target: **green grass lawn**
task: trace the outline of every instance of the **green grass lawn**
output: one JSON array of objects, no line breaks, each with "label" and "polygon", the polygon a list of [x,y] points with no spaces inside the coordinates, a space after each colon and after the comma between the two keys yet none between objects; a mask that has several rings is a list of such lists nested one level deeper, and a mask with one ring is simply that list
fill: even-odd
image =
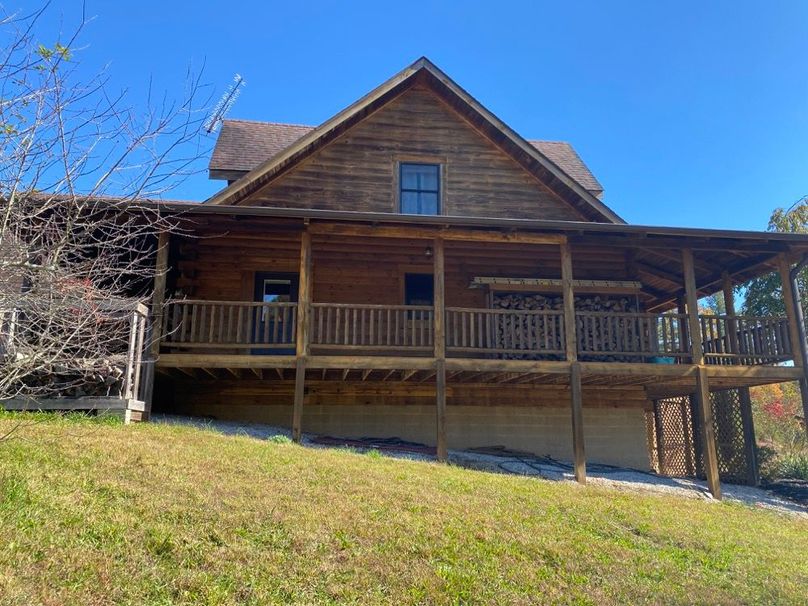
[{"label": "green grass lawn", "polygon": [[[471,471],[448,466],[225,436],[184,426],[131,425],[56,419],[24,427],[14,439],[0,443],[0,604],[256,604],[279,603],[371,604],[696,603],[807,603],[808,591],[808,522],[739,505],[639,494]],[[0,433],[9,428],[16,417],[0,416]]]}]

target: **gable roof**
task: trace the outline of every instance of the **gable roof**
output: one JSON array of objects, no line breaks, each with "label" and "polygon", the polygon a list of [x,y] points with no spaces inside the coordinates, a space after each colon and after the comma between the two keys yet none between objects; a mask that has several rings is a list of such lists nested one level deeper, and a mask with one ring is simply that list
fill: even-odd
[{"label": "gable roof", "polygon": [[625,223],[622,219],[545,154],[519,135],[478,102],[427,59],[423,57],[375,89],[319,126],[302,135],[294,142],[254,168],[248,173],[207,200],[206,204],[238,204],[313,153],[417,83],[428,87],[478,131],[515,160],[589,220],[598,222]]},{"label": "gable roof", "polygon": [[[209,163],[209,174],[212,179],[236,180],[262,163],[280,153],[316,127],[312,126],[234,119],[224,120]],[[530,144],[547,157],[593,195],[598,196],[603,192],[603,188],[570,143],[560,141],[528,140]]]}]

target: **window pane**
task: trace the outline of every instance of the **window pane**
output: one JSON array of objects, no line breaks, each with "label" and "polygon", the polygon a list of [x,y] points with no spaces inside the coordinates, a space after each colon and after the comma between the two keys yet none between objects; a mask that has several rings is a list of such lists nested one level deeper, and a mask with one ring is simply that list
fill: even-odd
[{"label": "window pane", "polygon": [[434,300],[434,283],[432,274],[405,274],[405,304],[410,305],[432,305]]},{"label": "window pane", "polygon": [[268,279],[264,280],[263,295],[263,302],[289,302],[291,299],[291,280]]},{"label": "window pane", "polygon": [[438,193],[422,193],[401,191],[401,212],[405,214],[438,215]]},{"label": "window pane", "polygon": [[438,192],[439,182],[439,165],[409,164],[401,164],[401,189]]}]

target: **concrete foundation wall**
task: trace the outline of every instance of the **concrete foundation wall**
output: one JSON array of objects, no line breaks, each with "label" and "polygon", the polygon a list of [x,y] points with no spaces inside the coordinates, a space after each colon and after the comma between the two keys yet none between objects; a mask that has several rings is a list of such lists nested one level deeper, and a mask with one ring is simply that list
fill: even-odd
[{"label": "concrete foundation wall", "polygon": [[[568,461],[572,459],[572,438],[569,407],[484,406],[448,405],[447,410],[447,436],[449,449],[500,445]],[[395,437],[431,445],[435,443],[435,405],[309,404],[304,407],[302,431],[342,437]],[[584,420],[587,461],[624,466],[645,470],[650,469],[646,438],[644,410],[638,407],[624,408],[605,407],[589,408],[584,407]],[[175,412],[233,420],[260,422],[287,427],[291,424],[292,407],[287,404],[239,405],[236,401],[224,404],[210,402],[178,407]]]}]

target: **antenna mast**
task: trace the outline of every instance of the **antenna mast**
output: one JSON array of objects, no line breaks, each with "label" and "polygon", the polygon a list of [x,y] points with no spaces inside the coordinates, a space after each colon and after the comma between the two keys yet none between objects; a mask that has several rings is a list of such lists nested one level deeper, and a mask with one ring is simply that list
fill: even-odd
[{"label": "antenna mast", "polygon": [[215,107],[209,119],[205,122],[203,126],[207,133],[211,133],[217,130],[221,124],[224,118],[239,97],[242,87],[246,86],[246,82],[241,75],[235,74],[234,78],[228,89],[221,98]]}]

